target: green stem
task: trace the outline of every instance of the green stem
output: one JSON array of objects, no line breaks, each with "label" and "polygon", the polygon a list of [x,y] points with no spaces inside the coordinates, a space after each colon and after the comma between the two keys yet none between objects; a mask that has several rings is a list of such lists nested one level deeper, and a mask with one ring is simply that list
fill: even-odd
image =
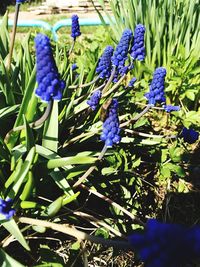
[{"label": "green stem", "polygon": [[[74,188],[80,185],[93,171],[96,167],[97,166],[92,166],[85,172],[87,173],[83,173],[85,174],[81,176],[78,180],[73,186],[73,188]],[[107,150],[107,148],[108,148],[105,144],[98,158],[98,160],[101,160],[105,154]]]},{"label": "green stem", "polygon": [[103,97],[105,97],[112,93],[113,92],[120,86],[121,82],[125,79],[126,75],[125,73],[114,86],[108,91],[104,94],[103,93]]},{"label": "green stem", "polygon": [[15,39],[17,26],[18,17],[20,8],[20,3],[16,3],[15,10],[14,22],[12,32],[11,41],[9,53],[8,59],[8,63],[7,67],[9,71],[11,66],[12,57],[14,46]]},{"label": "green stem", "polygon": [[69,57],[73,50],[75,45],[76,39],[77,38],[73,38],[72,44],[68,53],[68,57]]},{"label": "green stem", "polygon": [[126,126],[132,122],[135,121],[139,120],[143,115],[147,113],[152,106],[151,104],[148,104],[142,112],[138,114],[133,118],[128,121],[125,122],[121,124],[120,125],[121,128]]},{"label": "green stem", "polygon": [[[47,106],[45,111],[43,115],[36,121],[29,124],[30,127],[33,128],[39,127],[41,125],[46,121],[50,114],[53,106],[53,100],[52,100],[48,102],[48,106]],[[22,125],[17,127],[16,127],[12,129],[7,133],[5,137],[4,142],[7,143],[12,133],[16,131],[20,131],[26,128],[24,127],[26,126]]]},{"label": "green stem", "polygon": [[74,85],[67,87],[70,89],[74,89],[87,87],[93,84],[98,80],[99,80],[99,76],[98,75],[95,79],[90,82],[85,84],[78,85],[72,86]]},{"label": "green stem", "polygon": [[114,77],[116,70],[116,66],[114,66],[112,72],[108,81],[107,82],[107,83],[102,91],[102,95],[106,92],[112,81]]}]

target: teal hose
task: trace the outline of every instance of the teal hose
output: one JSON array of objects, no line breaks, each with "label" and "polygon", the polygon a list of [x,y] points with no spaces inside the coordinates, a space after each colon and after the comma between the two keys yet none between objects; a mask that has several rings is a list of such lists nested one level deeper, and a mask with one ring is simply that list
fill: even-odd
[{"label": "teal hose", "polygon": [[[35,27],[42,28],[46,30],[51,32],[55,41],[59,40],[58,39],[57,31],[61,28],[64,27],[71,27],[71,18],[67,19],[64,19],[59,21],[52,26],[48,23],[44,21],[40,20],[22,20],[18,21],[17,26],[18,27]],[[98,18],[79,18],[79,22],[80,26],[97,26],[102,25],[102,21]],[[13,20],[8,19],[8,26],[13,26]],[[108,20],[105,20],[105,24],[109,24]],[[2,22],[2,20],[1,19],[0,22],[0,26]]]}]

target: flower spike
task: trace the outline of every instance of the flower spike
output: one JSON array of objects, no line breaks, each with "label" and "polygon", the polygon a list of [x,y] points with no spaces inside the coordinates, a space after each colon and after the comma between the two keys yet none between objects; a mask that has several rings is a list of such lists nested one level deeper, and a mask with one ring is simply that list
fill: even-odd
[{"label": "flower spike", "polygon": [[48,102],[51,100],[61,100],[62,96],[62,92],[65,87],[65,83],[64,81],[60,79],[57,67],[56,66],[52,51],[50,42],[49,38],[45,35],[41,34],[39,34],[35,37],[36,57],[37,72],[36,77],[38,85],[38,86],[35,92],[37,96],[41,98],[42,101]]},{"label": "flower spike", "polygon": [[108,112],[108,114],[107,118],[103,124],[103,132],[100,137],[101,141],[105,141],[105,145],[108,147],[112,147],[114,145],[112,144],[117,144],[120,142],[121,138],[119,134],[120,133],[119,122],[117,111],[118,107],[118,103],[117,99],[112,99]]},{"label": "flower spike", "polygon": [[131,57],[136,60],[143,61],[145,57],[145,53],[144,40],[145,29],[144,25],[140,24],[138,24],[135,29],[134,34],[134,38],[133,45],[131,49]]},{"label": "flower spike", "polygon": [[79,23],[79,19],[77,15],[72,15],[71,19],[72,19],[71,35],[71,37],[75,39],[79,36],[81,35]]},{"label": "flower spike", "polygon": [[10,199],[4,200],[0,198],[0,213],[6,217],[6,219],[10,219],[15,214],[15,210],[12,208],[13,202],[13,200],[9,198]]}]

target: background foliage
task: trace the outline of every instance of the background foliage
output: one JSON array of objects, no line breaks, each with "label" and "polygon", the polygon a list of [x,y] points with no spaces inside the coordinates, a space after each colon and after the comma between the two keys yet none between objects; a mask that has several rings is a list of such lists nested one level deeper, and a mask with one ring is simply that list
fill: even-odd
[{"label": "background foliage", "polygon": [[[140,226],[136,224],[118,208],[86,191],[79,188],[74,189],[73,184],[96,160],[103,145],[99,140],[102,125],[97,114],[87,112],[86,100],[95,87],[94,84],[85,88],[73,88],[72,86],[92,81],[95,76],[95,69],[100,55],[107,44],[115,44],[119,39],[122,30],[126,27],[133,29],[137,23],[144,23],[146,27],[146,47],[147,57],[144,64],[137,64],[113,96],[118,97],[120,108],[119,113],[121,122],[132,117],[143,109],[146,102],[143,94],[148,91],[149,81],[155,68],[162,65],[167,68],[166,90],[168,102],[181,105],[181,111],[167,114],[161,110],[153,110],[134,124],[128,126],[122,133],[122,143],[108,151],[91,176],[85,181],[85,185],[110,198],[132,214],[145,221],[149,217],[157,217],[165,221],[180,222],[191,225],[199,221],[199,210],[198,179],[199,171],[198,143],[191,145],[185,144],[181,138],[173,139],[158,138],[158,135],[180,134],[183,126],[199,129],[199,48],[198,44],[199,30],[196,1],[179,2],[163,1],[162,5],[157,5],[157,1],[118,1],[112,0],[111,5],[116,22],[111,25],[111,31],[115,33],[114,42],[108,29],[96,31],[94,35],[82,37],[77,41],[73,54],[68,59],[67,52],[70,46],[69,37],[61,35],[58,43],[52,42],[55,59],[61,76],[67,83],[61,102],[55,103],[50,117],[40,129],[31,129],[27,123],[36,120],[43,114],[46,104],[40,102],[35,96],[34,91],[37,85],[35,79],[36,71],[33,39],[36,33],[27,34],[24,40],[15,47],[11,71],[7,71],[6,65],[10,41],[8,31],[6,14],[0,29],[0,119],[1,123],[0,136],[0,186],[2,199],[8,196],[14,199],[14,206],[17,211],[16,218],[6,222],[1,220],[0,235],[3,248],[0,252],[2,263],[17,266],[85,266],[86,261],[98,265],[100,260],[106,266],[139,266],[138,260],[134,257],[132,251],[120,252],[110,248],[106,249],[99,245],[93,245],[89,242],[84,243],[68,239],[64,236],[44,227],[27,225],[16,223],[17,217],[25,216],[51,222],[71,224],[81,228],[85,228],[88,232],[106,238],[118,238],[122,235],[127,235]],[[25,125],[25,131],[13,133],[6,145],[4,138],[7,132],[18,125]],[[135,76],[139,79],[134,89],[127,90],[128,81]],[[71,71],[72,63],[77,63],[79,69],[75,72]],[[176,15],[181,11],[182,25]],[[137,135],[137,132],[154,136]],[[178,11],[167,14],[168,10]],[[118,26],[120,31],[115,31]],[[21,263],[16,263],[14,258]],[[150,8],[147,3],[151,3]],[[14,236],[14,241],[10,235]]]}]

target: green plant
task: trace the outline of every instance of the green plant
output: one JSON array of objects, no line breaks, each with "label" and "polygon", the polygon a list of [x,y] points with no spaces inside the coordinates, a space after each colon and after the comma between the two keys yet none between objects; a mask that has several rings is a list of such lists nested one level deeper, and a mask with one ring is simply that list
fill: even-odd
[{"label": "green plant", "polygon": [[[146,217],[155,217],[161,209],[163,199],[167,192],[189,192],[189,186],[185,180],[189,167],[193,170],[197,167],[192,165],[191,152],[195,151],[195,144],[186,146],[179,136],[183,124],[188,127],[194,125],[198,131],[197,112],[184,110],[170,114],[165,113],[162,106],[153,106],[144,102],[144,94],[148,84],[148,80],[134,81],[131,72],[123,74],[115,84],[111,79],[101,80],[95,72],[99,57],[107,44],[111,42],[110,35],[104,31],[104,39],[100,30],[94,35],[79,39],[73,50],[63,40],[66,36],[61,37],[57,43],[52,42],[52,50],[61,77],[66,83],[62,99],[58,102],[43,103],[35,97],[36,81],[35,51],[33,47],[33,34],[28,34],[23,42],[15,46],[10,68],[6,68],[9,46],[9,36],[7,26],[7,16],[5,16],[3,25],[0,30],[0,51],[1,55],[0,68],[0,118],[1,122],[0,137],[0,194],[1,199],[13,198],[13,207],[17,214],[8,221],[2,214],[0,231],[3,248],[0,252],[3,264],[17,265],[64,266],[71,264],[84,265],[88,261],[95,263],[94,254],[102,257],[102,248],[99,244],[121,248],[130,248],[125,237],[135,229],[143,227]],[[111,113],[115,120],[114,125],[107,123],[104,133],[110,132],[110,125],[115,127],[118,114],[109,109],[113,97],[119,100],[119,118],[122,140],[116,147],[108,149],[99,139],[102,129],[101,112],[105,112],[106,117]],[[97,89],[102,90],[102,96],[96,112],[92,112],[87,104],[88,97]],[[130,260],[117,261],[118,266],[137,264],[130,251]],[[112,250],[106,252],[113,259],[108,261],[111,265],[121,254]],[[40,120],[47,111],[47,115],[39,125],[32,122]],[[66,235],[77,239],[76,243],[68,238],[66,243]],[[72,63],[77,63],[78,69],[72,69]],[[30,250],[33,244],[35,249],[27,253],[23,248]],[[91,254],[88,257],[84,250],[88,250]],[[136,82],[129,86],[129,80]],[[12,256],[23,264],[17,263]],[[84,239],[88,242],[85,248]],[[23,246],[17,246],[17,241]]]}]

